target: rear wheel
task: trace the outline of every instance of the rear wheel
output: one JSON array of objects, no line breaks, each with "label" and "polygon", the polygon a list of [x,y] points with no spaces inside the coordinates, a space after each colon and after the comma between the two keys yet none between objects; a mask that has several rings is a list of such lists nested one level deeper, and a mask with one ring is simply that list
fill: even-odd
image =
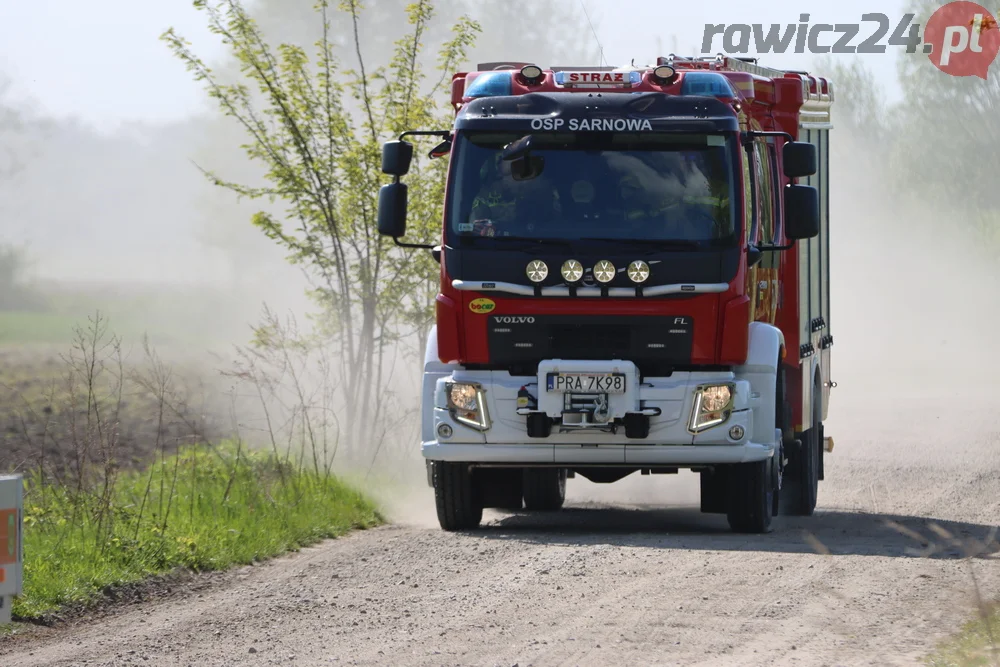
[{"label": "rear wheel", "polygon": [[436,462],[434,466],[433,482],[435,493],[437,514],[441,528],[447,531],[465,530],[475,528],[481,523],[483,511],[483,503],[473,484],[473,475],[468,464],[443,462]]},{"label": "rear wheel", "polygon": [[529,468],[524,470],[523,487],[523,496],[526,510],[554,511],[558,510],[563,506],[565,499],[567,469],[545,468]]},{"label": "rear wheel", "polygon": [[796,516],[811,516],[817,504],[821,449],[822,420],[821,389],[818,382],[814,385],[812,405],[812,426],[802,435],[801,446],[792,450],[789,455],[789,463],[784,477],[785,485],[782,495],[782,514]]}]

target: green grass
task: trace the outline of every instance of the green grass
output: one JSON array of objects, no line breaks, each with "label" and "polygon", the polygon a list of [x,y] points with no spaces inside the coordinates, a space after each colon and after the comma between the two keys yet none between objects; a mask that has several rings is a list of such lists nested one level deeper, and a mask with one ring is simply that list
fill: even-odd
[{"label": "green grass", "polygon": [[979,616],[974,620],[969,622],[960,632],[940,646],[925,662],[932,667],[990,667],[1000,664],[1000,605],[996,605],[988,616]]},{"label": "green grass", "polygon": [[99,484],[89,493],[46,484],[38,475],[28,481],[25,502],[25,591],[13,604],[14,617],[24,620],[38,619],[67,605],[86,603],[99,599],[104,588],[131,583],[181,567],[199,571],[217,570],[270,558],[349,531],[381,524],[382,516],[368,499],[336,478],[297,468],[269,453],[249,453],[232,447],[212,449],[202,447],[183,450],[179,455],[161,460],[145,471],[121,472],[107,491]]}]

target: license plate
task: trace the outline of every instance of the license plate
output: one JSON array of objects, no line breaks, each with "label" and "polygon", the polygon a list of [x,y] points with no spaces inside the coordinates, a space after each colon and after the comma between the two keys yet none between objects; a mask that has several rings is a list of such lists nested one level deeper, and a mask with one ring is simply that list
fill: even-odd
[{"label": "license plate", "polygon": [[549,373],[547,377],[547,389],[551,392],[602,393],[611,394],[624,394],[626,389],[626,377],[624,373]]}]

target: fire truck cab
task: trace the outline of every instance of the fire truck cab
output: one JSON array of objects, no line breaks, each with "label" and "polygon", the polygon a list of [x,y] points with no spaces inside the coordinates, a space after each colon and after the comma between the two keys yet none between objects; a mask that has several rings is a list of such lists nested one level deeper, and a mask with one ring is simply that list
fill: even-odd
[{"label": "fire truck cab", "polygon": [[830,398],[830,347],[828,159],[832,82],[805,73],[782,71],[727,57],[681,59],[671,56],[646,67],[607,68],[541,67],[531,63],[489,63],[453,76],[454,125],[447,130],[409,132],[383,146],[383,172],[395,178],[379,192],[379,231],[404,246],[406,212],[406,175],[413,155],[412,135],[438,135],[442,141],[430,156],[450,156],[440,245],[432,249],[441,267],[435,327],[429,338],[423,368],[421,445],[443,530],[470,529],[480,524],[484,508],[557,511],[564,504],[567,479],[577,476],[608,484],[631,474],[670,474],[686,467],[701,474],[701,511],[726,514],[733,531],[767,532],[778,514],[809,515],[814,512],[825,453],[833,448],[822,429]]}]

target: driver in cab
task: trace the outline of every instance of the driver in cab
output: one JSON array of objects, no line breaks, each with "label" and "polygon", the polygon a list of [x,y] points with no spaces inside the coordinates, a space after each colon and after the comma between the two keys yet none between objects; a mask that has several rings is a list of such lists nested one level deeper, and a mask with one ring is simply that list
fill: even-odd
[{"label": "driver in cab", "polygon": [[624,221],[631,224],[631,234],[637,237],[649,236],[690,241],[710,240],[717,236],[716,227],[728,217],[729,201],[725,184],[714,184],[707,175],[712,172],[703,162],[703,153],[693,151],[673,154],[671,168],[662,171],[644,163],[631,164],[630,169],[618,177],[618,196]]},{"label": "driver in cab", "polygon": [[460,226],[459,232],[469,232],[481,236],[535,236],[539,222],[557,218],[560,213],[558,195],[544,173],[522,180],[516,180],[512,173],[512,162],[503,160],[498,153],[486,159],[480,170],[481,187],[473,201],[468,221]]}]

